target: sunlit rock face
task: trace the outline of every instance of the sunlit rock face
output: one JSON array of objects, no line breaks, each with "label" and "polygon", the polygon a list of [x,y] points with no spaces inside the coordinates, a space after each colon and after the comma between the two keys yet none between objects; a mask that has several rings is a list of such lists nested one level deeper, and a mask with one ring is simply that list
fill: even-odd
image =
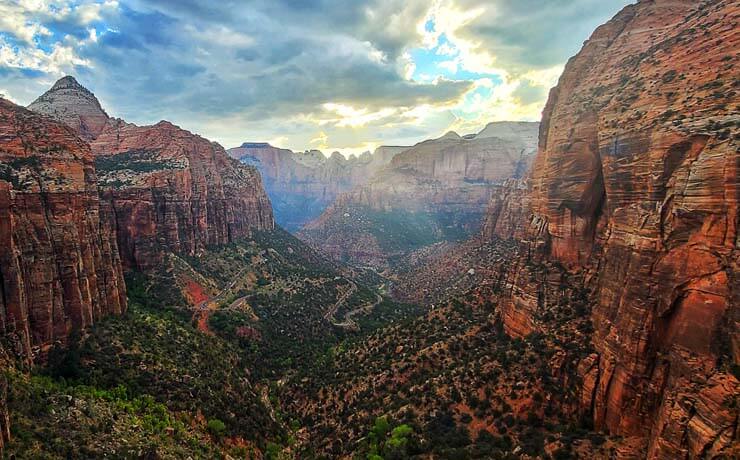
[{"label": "sunlit rock face", "polygon": [[[636,437],[649,458],[695,458],[729,452],[737,437],[737,407],[731,402],[740,391],[738,380],[729,370],[740,362],[738,252],[738,73],[740,6],[735,1],[639,1],[596,30],[578,55],[570,60],[543,113],[538,154],[532,168],[527,197],[519,189],[508,192],[518,203],[492,200],[486,227],[487,234],[518,238],[544,260],[558,263],[572,271],[582,271],[592,292],[595,356],[583,364],[584,411],[592,415],[597,427],[619,435]],[[536,330],[537,298],[524,296],[527,276],[513,277],[502,308],[509,332],[516,335]]]},{"label": "sunlit rock face", "polygon": [[[105,315],[122,313],[126,307],[125,287],[115,234],[111,223],[105,217],[109,211],[106,203],[100,201],[93,156],[87,143],[81,139],[67,126],[0,99],[0,327],[12,354],[29,360],[58,342],[64,343],[71,332],[89,326]],[[0,427],[7,429],[7,420],[0,420]]]},{"label": "sunlit rock face", "polygon": [[152,126],[136,126],[119,119],[107,118],[95,96],[70,77],[64,77],[29,107],[67,123],[90,141],[101,195],[108,217],[116,231],[124,266],[146,269],[157,265],[167,250],[192,255],[197,254],[210,245],[223,244],[248,236],[255,229],[272,229],[274,225],[271,206],[257,170],[230,158],[221,146],[165,121]]},{"label": "sunlit rock face", "polygon": [[243,143],[240,147],[228,149],[229,155],[245,164],[256,167],[260,172],[273,205],[277,223],[289,230],[296,231],[321,214],[339,195],[367,182],[375,173],[387,165],[395,155],[409,148],[401,146],[381,146],[372,153],[366,152],[358,156],[353,155],[347,158],[336,152],[327,157],[319,150],[309,150],[301,153],[274,147],[267,143],[253,143]]},{"label": "sunlit rock face", "polygon": [[408,250],[442,240],[460,240],[478,231],[483,221],[486,205],[507,181],[524,175],[532,161],[536,147],[538,123],[491,123],[479,134],[462,137],[452,131],[439,138],[422,142],[394,156],[388,165],[379,171],[366,183],[340,196],[320,217],[308,224],[300,234],[301,238],[336,259],[378,267],[387,266],[389,259],[403,255]]}]

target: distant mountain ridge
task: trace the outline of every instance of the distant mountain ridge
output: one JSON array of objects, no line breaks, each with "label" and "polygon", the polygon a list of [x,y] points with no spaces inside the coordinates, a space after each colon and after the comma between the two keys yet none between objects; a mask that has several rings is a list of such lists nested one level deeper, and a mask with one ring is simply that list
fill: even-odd
[{"label": "distant mountain ridge", "polygon": [[378,171],[388,164],[394,156],[408,148],[403,146],[383,146],[376,149],[374,153],[366,152],[358,156],[353,154],[348,158],[335,151],[328,158],[320,150],[310,150],[299,152],[274,147],[264,142],[245,142],[241,146],[227,150],[229,155],[245,164],[256,167],[262,175],[266,190],[272,202],[277,223],[292,231],[296,231],[321,214],[338,195],[364,183]]},{"label": "distant mountain ridge", "polygon": [[[521,178],[529,168],[536,152],[539,123],[521,122],[501,122],[488,125],[480,134],[462,137],[451,131],[439,138],[424,141],[395,155],[385,167],[380,169],[365,183],[340,196],[320,217],[306,225],[299,236],[335,259],[379,267],[386,267],[390,258],[404,254],[406,250],[443,240],[464,238],[478,230],[483,221],[485,207],[497,189],[510,179]],[[399,238],[407,243],[397,245]]]}]

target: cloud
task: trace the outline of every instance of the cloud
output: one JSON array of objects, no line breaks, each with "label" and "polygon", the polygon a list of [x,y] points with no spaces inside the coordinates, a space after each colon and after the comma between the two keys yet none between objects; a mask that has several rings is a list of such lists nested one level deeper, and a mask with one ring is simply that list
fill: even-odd
[{"label": "cloud", "polygon": [[465,132],[475,131],[494,119],[538,119],[550,85],[554,84],[566,59],[576,51],[594,28],[628,1],[572,0],[373,0],[348,2],[341,0],[253,0],[237,3],[202,0],[98,0],[20,0],[12,3],[0,2],[0,87],[15,100],[28,104],[63,74],[73,73],[98,96],[111,114],[141,124],[167,119],[230,146],[249,140],[277,139],[286,147],[300,150],[315,144],[352,153],[379,143],[413,143],[425,137],[437,136],[452,128]]}]

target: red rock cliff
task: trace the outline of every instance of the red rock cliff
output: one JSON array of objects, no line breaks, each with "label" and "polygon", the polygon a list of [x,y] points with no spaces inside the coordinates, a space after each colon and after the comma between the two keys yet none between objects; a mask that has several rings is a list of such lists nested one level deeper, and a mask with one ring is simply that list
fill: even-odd
[{"label": "red rock cliff", "polygon": [[86,327],[104,315],[122,313],[126,307],[125,288],[115,236],[108,222],[102,219],[92,155],[88,144],[78,138],[72,130],[61,124],[0,99],[0,328],[18,355],[30,358],[34,349],[47,347],[57,341],[64,342],[71,330]]},{"label": "red rock cliff", "polygon": [[[738,111],[740,107],[738,65],[740,5],[733,1],[645,0],[628,7],[594,33],[577,56],[570,60],[556,88],[552,90],[541,124],[539,152],[531,172],[530,212],[520,213],[519,226],[531,229],[526,239],[539,248],[545,260],[559,262],[572,271],[584,271],[593,295],[594,344],[599,356],[584,365],[584,409],[592,414],[596,426],[615,434],[643,439],[647,458],[693,458],[728,453],[738,438],[738,382],[729,369],[740,362],[738,255]],[[536,308],[536,299],[521,297],[523,284],[513,277],[509,299],[502,302],[510,333],[527,333],[520,327]],[[513,212],[504,212],[488,221],[489,232],[511,237]],[[507,211],[516,207],[492,202],[491,211]]]},{"label": "red rock cliff", "polygon": [[103,197],[110,204],[115,217],[119,244],[124,262],[129,266],[149,268],[157,264],[165,249],[192,255],[202,251],[208,246],[228,243],[240,238],[249,236],[252,229],[272,229],[274,225],[270,202],[264,191],[259,173],[254,169],[228,157],[222,147],[167,122],[141,127],[119,121],[113,122],[90,144],[94,153]]},{"label": "red rock cliff", "polygon": [[194,255],[211,245],[224,244],[249,235],[253,229],[272,229],[274,225],[271,204],[264,191],[261,179],[255,168],[241,164],[228,156],[221,146],[164,121],[152,126],[138,126],[116,119],[108,118],[93,94],[81,86],[71,77],[64,77],[29,107],[67,123],[89,139],[93,155],[105,211],[115,228],[123,262],[128,267],[147,269],[157,266],[166,250]]}]

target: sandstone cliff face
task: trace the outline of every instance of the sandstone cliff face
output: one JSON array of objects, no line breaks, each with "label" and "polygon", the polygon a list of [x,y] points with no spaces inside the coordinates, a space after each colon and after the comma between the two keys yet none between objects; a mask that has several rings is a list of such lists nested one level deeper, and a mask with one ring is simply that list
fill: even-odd
[{"label": "sandstone cliff face", "polygon": [[[528,229],[527,235],[515,234],[547,261],[559,263],[572,271],[582,271],[592,292],[595,356],[583,362],[584,409],[593,415],[596,426],[615,434],[643,439],[648,458],[693,458],[728,453],[737,437],[739,385],[729,368],[740,363],[738,323],[738,172],[738,64],[740,5],[729,1],[645,0],[627,8],[595,32],[579,54],[569,62],[543,113],[538,154],[532,169],[530,201],[531,212],[516,211],[516,204],[492,203],[488,232],[511,237],[513,216],[521,213],[519,227]],[[522,274],[509,279],[510,294],[501,303],[512,334],[525,333],[537,326],[519,327],[533,319],[538,301],[519,295],[531,288]]]},{"label": "sandstone cliff face", "polygon": [[263,189],[260,176],[254,168],[240,164],[229,157],[221,146],[164,121],[152,126],[138,126],[106,117],[94,95],[82,87],[71,77],[65,77],[29,107],[68,123],[90,140],[103,204],[102,211],[115,229],[123,263],[128,267],[148,269],[160,263],[166,250],[192,255],[202,252],[207,246],[227,243],[249,235],[252,229],[272,229],[274,225],[270,202]]},{"label": "sandstone cliff face", "polygon": [[368,152],[358,156],[347,158],[336,152],[327,158],[320,151],[314,150],[298,153],[274,147],[266,143],[244,143],[240,147],[229,149],[229,155],[245,164],[257,167],[264,179],[266,190],[273,204],[276,221],[289,230],[297,230],[310,221],[319,216],[338,195],[364,183],[378,171],[389,163],[394,156],[409,147],[380,146],[372,155]]},{"label": "sandstone cliff face", "polygon": [[[462,137],[452,132],[438,139],[424,141],[393,157],[389,165],[379,171],[365,184],[342,195],[318,218],[304,227],[299,236],[334,258],[375,266],[386,266],[389,257],[401,255],[407,250],[445,239],[459,239],[478,230],[482,222],[486,205],[509,179],[520,177],[526,170],[535,147],[538,123],[497,123],[489,125],[481,134]],[[391,247],[387,240],[408,240],[404,247]],[[414,227],[417,231],[404,234],[394,227]],[[376,227],[387,230],[378,234]],[[505,138],[494,136],[501,133]],[[517,126],[513,130],[506,126]]]},{"label": "sandstone cliff face", "polygon": [[202,252],[207,246],[223,244],[249,236],[252,229],[273,229],[273,222],[270,202],[263,189],[260,177],[256,170],[228,157],[221,146],[166,122],[141,127],[118,121],[112,124],[91,143],[96,162],[103,199],[110,204],[116,226],[121,253],[125,265],[142,269],[151,268],[159,263],[165,250],[192,255]]},{"label": "sandstone cliff face", "polygon": [[64,342],[71,330],[85,328],[106,314],[121,314],[126,308],[125,288],[115,235],[102,215],[92,155],[89,146],[75,135],[72,129],[0,99],[0,329],[10,343],[12,353],[30,359],[36,349],[44,349],[58,341]]}]

